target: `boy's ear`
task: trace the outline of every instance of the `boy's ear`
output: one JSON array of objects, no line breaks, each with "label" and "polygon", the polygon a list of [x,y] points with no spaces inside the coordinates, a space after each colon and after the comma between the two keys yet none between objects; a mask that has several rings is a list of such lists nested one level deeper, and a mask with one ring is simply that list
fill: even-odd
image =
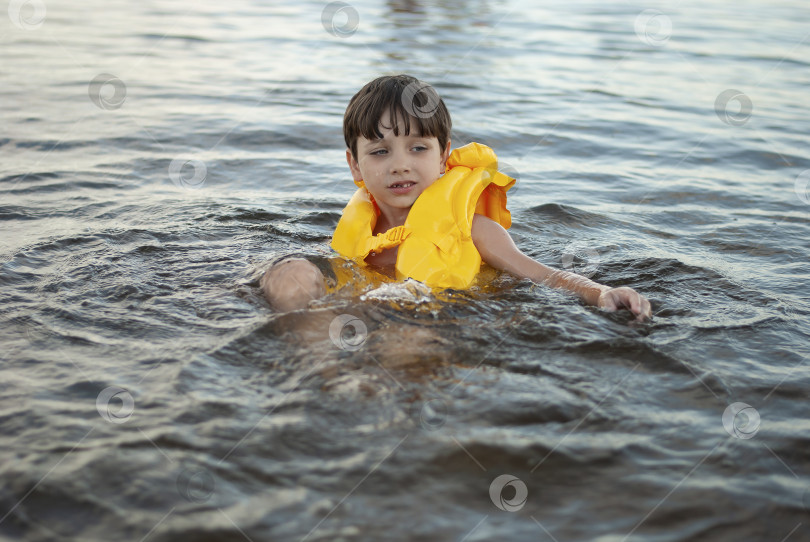
[{"label": "boy's ear", "polygon": [[441,155],[441,166],[442,172],[446,172],[446,163],[449,157],[450,152],[451,142],[449,139],[444,150]]},{"label": "boy's ear", "polygon": [[359,168],[359,164],[357,162],[354,158],[350,149],[346,149],[346,158],[352,174],[353,180],[356,182],[362,180],[362,175]]}]

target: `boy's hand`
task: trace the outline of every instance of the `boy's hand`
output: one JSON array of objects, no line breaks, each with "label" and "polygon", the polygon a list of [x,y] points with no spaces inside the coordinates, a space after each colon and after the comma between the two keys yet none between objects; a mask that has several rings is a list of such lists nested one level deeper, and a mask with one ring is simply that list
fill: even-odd
[{"label": "boy's hand", "polygon": [[650,302],[630,287],[611,288],[570,272],[553,269],[525,255],[517,248],[508,232],[498,223],[489,218],[479,214],[474,214],[471,233],[475,246],[482,258],[488,265],[508,272],[518,277],[525,278],[557,288],[562,288],[577,294],[587,303],[611,311],[615,311],[620,308],[627,308],[635,314],[638,322],[652,317]]},{"label": "boy's hand", "polygon": [[603,290],[598,299],[597,306],[612,312],[620,308],[626,308],[636,315],[636,321],[641,321],[652,318],[651,307],[650,303],[645,297],[629,287],[620,287],[616,288],[607,288]]}]

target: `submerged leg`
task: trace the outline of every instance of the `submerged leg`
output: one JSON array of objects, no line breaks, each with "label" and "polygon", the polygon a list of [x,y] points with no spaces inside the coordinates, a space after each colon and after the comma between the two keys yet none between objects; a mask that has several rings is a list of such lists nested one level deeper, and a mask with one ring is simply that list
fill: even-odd
[{"label": "submerged leg", "polygon": [[260,285],[265,297],[272,307],[277,310],[286,312],[307,307],[308,303],[312,300],[322,297],[326,292],[324,276],[314,264],[302,258],[290,258],[277,263],[267,270],[260,280]]}]

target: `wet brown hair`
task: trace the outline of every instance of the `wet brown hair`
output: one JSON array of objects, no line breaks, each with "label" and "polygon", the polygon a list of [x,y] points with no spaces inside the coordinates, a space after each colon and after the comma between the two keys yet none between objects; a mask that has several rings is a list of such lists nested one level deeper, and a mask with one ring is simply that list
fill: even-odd
[{"label": "wet brown hair", "polygon": [[411,130],[427,137],[437,137],[441,151],[445,147],[449,139],[452,124],[450,115],[443,101],[433,87],[409,75],[402,74],[378,77],[364,86],[351,98],[344,115],[343,125],[344,139],[354,158],[357,159],[357,141],[360,136],[370,140],[384,137],[378,128],[381,120],[387,112],[394,123],[393,130],[395,136],[400,135],[399,119],[406,119],[403,135],[409,135]]}]

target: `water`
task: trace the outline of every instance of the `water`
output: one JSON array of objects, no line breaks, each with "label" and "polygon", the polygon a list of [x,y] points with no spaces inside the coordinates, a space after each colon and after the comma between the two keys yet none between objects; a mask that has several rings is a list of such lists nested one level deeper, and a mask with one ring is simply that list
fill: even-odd
[{"label": "water", "polygon": [[[3,232],[0,245],[0,537],[4,540],[600,540],[775,540],[810,540],[808,297],[807,93],[810,13],[799,0],[659,3],[541,2],[354,2],[323,17],[326,3],[196,2],[34,2],[12,2],[0,22],[0,216]],[[356,280],[301,313],[274,314],[262,300],[257,281],[268,259],[294,250],[331,258],[327,241],[353,188],[344,156],[340,123],[347,100],[364,82],[386,72],[408,72],[435,84],[454,116],[453,146],[475,140],[492,146],[519,181],[510,198],[515,242],[530,256],[611,285],[631,285],[652,299],[656,319],[649,325],[633,326],[627,313],[605,314],[559,292],[501,275],[471,291],[430,294],[413,284],[393,285],[333,262]]]}]

